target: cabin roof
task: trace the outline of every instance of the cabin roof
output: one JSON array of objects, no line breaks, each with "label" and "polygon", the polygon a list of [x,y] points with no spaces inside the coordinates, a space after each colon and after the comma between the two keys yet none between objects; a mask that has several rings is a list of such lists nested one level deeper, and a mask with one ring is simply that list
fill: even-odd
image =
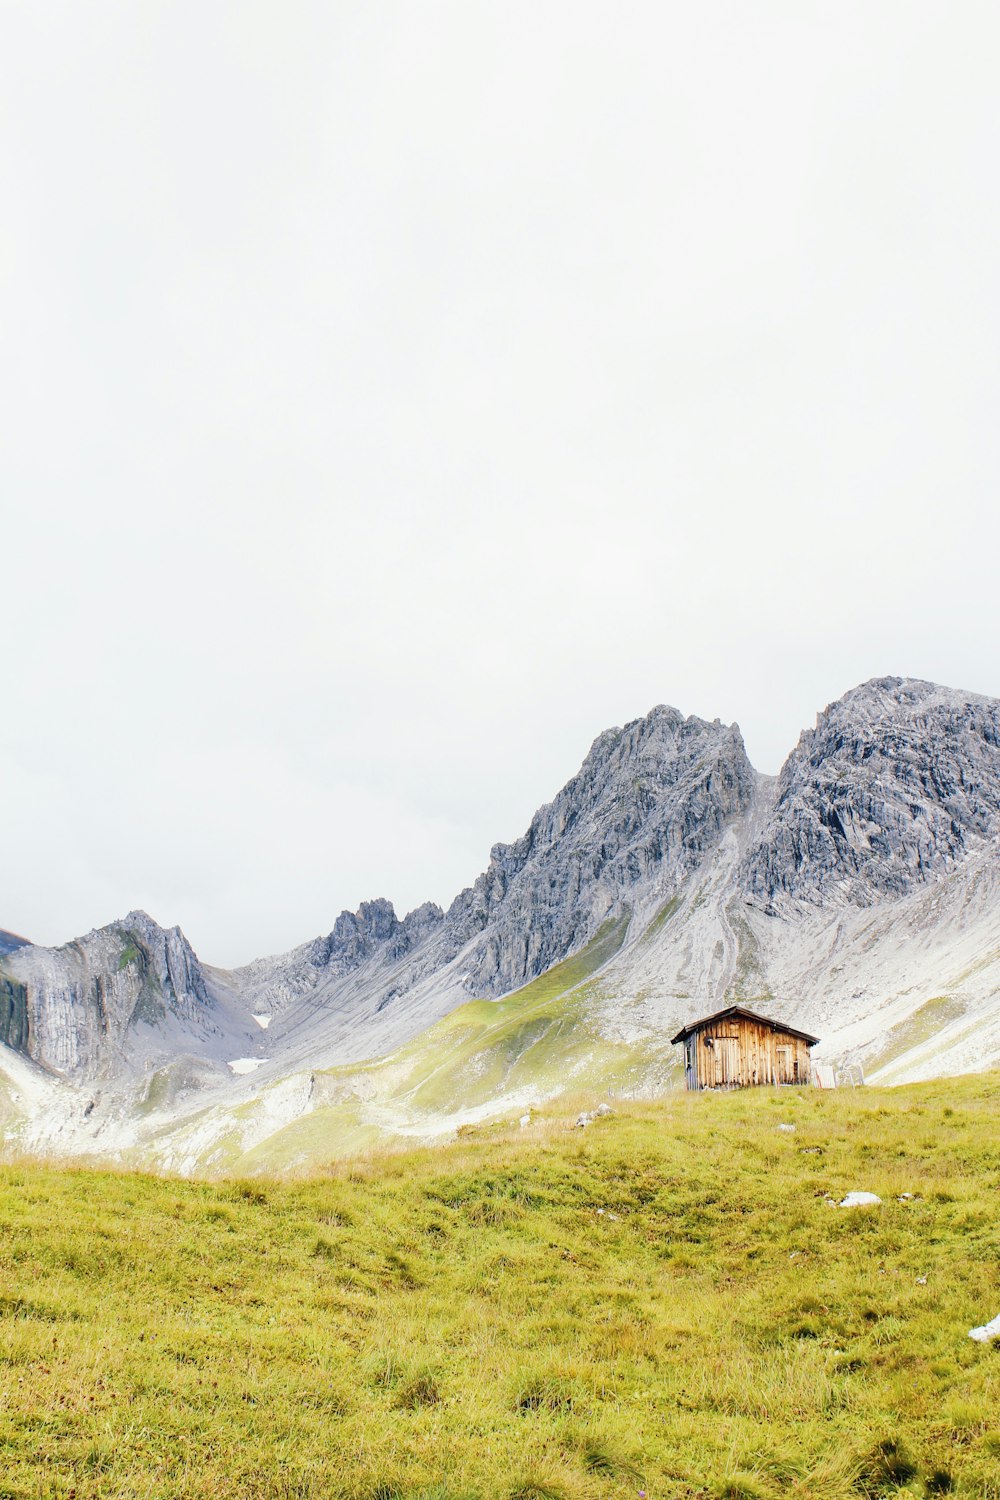
[{"label": "cabin roof", "polygon": [[805,1041],[810,1048],[821,1040],[785,1023],[760,1015],[740,1006],[729,1006],[713,1014],[687,1024],[672,1040],[672,1045],[682,1042],[691,1034],[699,1031],[708,1024],[731,1017],[737,1017],[769,1027],[772,1031],[785,1033]]}]

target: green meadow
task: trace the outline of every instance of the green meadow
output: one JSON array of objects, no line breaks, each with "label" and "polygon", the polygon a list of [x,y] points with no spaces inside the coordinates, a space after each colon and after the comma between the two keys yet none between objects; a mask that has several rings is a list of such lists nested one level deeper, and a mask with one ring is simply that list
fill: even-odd
[{"label": "green meadow", "polygon": [[[0,1498],[299,1497],[305,1500],[573,1500],[800,1497],[961,1496],[1000,1500],[1000,1346],[973,1343],[967,1331],[1000,1311],[1000,1074],[888,1090],[769,1090],[625,1104],[581,1130],[565,1101],[521,1131],[513,1122],[470,1130],[450,1145],[341,1162],[297,1180],[197,1181],[12,1162],[0,1168]],[[881,1206],[847,1211],[832,1204],[853,1188],[879,1193]]]}]

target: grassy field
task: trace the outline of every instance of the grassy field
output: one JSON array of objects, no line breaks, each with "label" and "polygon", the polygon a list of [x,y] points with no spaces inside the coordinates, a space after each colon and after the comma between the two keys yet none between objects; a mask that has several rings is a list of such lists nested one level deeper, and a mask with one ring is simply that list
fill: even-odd
[{"label": "grassy field", "polygon": [[[1000,1074],[889,1091],[784,1091],[693,1097],[677,1094],[574,1129],[567,1105],[524,1130],[485,1127],[446,1147],[378,1157],[295,1182],[196,1182],[19,1164],[0,1169],[0,1497],[340,1497],[344,1500],[544,1500],[818,1497],[948,1494],[1000,1500],[1000,1347],[972,1343],[967,1330],[1000,1312]],[[829,1202],[858,1187],[882,1195],[880,1208],[844,1211]]]}]

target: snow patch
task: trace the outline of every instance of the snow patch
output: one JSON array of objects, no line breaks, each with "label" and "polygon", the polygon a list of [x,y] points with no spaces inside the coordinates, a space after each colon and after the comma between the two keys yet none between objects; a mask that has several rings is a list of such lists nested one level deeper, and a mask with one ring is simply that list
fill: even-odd
[{"label": "snow patch", "polygon": [[254,1021],[260,1026],[262,1030],[266,1030],[269,1026],[272,1018],[270,1014],[254,1013],[253,1016]]},{"label": "snow patch", "polygon": [[243,1075],[251,1073],[269,1059],[239,1058],[228,1062],[228,1066],[234,1074]]}]

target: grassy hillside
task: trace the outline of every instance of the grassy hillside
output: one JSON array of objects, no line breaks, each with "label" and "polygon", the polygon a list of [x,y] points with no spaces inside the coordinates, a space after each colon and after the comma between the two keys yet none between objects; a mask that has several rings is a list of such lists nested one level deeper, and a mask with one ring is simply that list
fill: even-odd
[{"label": "grassy hillside", "polygon": [[[645,1087],[665,1087],[680,1065],[668,1041],[616,1042],[599,1033],[592,1007],[602,982],[598,971],[619,951],[628,927],[628,916],[606,922],[586,947],[503,999],[467,1001],[385,1058],[316,1072],[309,1076],[309,1110],[282,1126],[280,1100],[287,1081],[268,1087],[230,1113],[227,1131],[191,1153],[204,1171],[281,1173],[338,1157],[347,1157],[402,1137],[444,1134],[468,1120],[528,1106],[562,1091],[624,1089],[639,1079]],[[188,1127],[191,1139],[203,1132],[203,1119],[196,1116]]]},{"label": "grassy hillside", "polygon": [[[661,1105],[632,1105],[581,1130],[564,1113],[521,1131],[485,1127],[446,1147],[372,1159],[299,1182],[200,1182],[17,1165],[0,1169],[0,1497],[73,1497],[339,1497],[343,1500],[552,1500],[813,1497],[949,1494],[1000,1500],[1000,1348],[970,1342],[967,1329],[1000,1312],[1000,1075],[879,1092],[762,1091],[731,1096],[672,1096]],[[829,1203],[855,1187],[880,1193],[881,1208],[843,1211]]]}]

